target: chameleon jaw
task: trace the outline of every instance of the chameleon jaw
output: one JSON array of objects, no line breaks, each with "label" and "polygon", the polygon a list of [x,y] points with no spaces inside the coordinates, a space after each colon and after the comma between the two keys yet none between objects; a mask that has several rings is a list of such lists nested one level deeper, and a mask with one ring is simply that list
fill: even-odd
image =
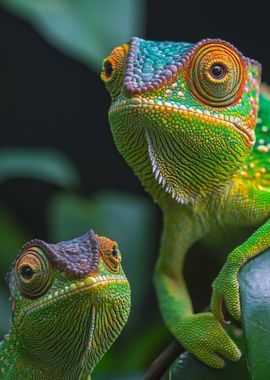
[{"label": "chameleon jaw", "polygon": [[156,163],[152,146],[148,132],[146,132],[146,139],[148,147],[148,154],[152,169],[152,172],[156,180],[161,187],[170,195],[172,199],[175,199],[178,203],[182,204],[186,204],[190,202],[193,202],[194,200],[192,197],[188,200],[180,196],[177,191],[172,188],[163,177]]},{"label": "chameleon jaw", "polygon": [[100,275],[95,277],[91,276],[85,278],[79,281],[79,280],[53,293],[34,301],[31,305],[21,310],[19,314],[16,317],[17,320],[16,325],[20,325],[25,317],[30,313],[37,310],[44,308],[46,306],[53,304],[60,299],[64,299],[68,298],[75,293],[81,292],[85,292],[91,290],[96,287],[122,283],[128,284],[128,281],[126,277],[122,275],[104,276]]},{"label": "chameleon jaw", "polygon": [[184,117],[190,116],[199,118],[202,121],[214,124],[223,125],[226,127],[232,128],[242,135],[244,139],[247,146],[252,147],[255,142],[255,135],[254,131],[255,130],[244,124],[241,118],[236,116],[227,116],[227,117],[220,113],[212,114],[208,110],[202,111],[193,107],[188,107],[183,104],[180,105],[174,102],[163,101],[159,100],[155,103],[153,99],[149,99],[138,96],[129,99],[121,100],[117,101],[110,106],[109,114],[112,115],[116,112],[122,111],[130,109],[145,109],[162,112],[162,113],[167,112],[177,113]]},{"label": "chameleon jaw", "polygon": [[[221,113],[212,113],[208,110],[204,111],[183,105],[176,104],[175,102],[162,102],[160,99],[157,103],[152,99],[142,97],[137,95],[129,99],[120,99],[114,102],[111,107],[109,113],[111,117],[122,112],[130,112],[134,111],[134,115],[132,116],[136,121],[136,115],[140,116],[140,113],[144,113],[146,111],[164,115],[169,114],[175,114],[180,115],[183,120],[191,119],[193,118],[201,121],[209,127],[217,127],[237,131],[242,137],[246,146],[251,147],[255,144],[255,135],[253,129],[244,125],[243,121],[240,117],[224,115]],[[157,182],[172,199],[181,204],[187,204],[195,201],[195,194],[191,194],[181,182],[181,175],[178,179],[179,184],[172,184],[158,164],[154,146],[152,144],[151,131],[144,127],[145,138],[147,143],[149,162],[150,160],[153,176]],[[201,193],[202,196],[208,192],[205,189],[205,193]]]}]

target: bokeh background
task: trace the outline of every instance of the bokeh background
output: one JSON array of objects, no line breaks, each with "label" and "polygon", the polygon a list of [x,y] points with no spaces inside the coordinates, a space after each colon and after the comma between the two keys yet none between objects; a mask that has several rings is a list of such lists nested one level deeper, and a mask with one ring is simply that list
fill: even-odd
[{"label": "bokeh background", "polygon": [[[35,237],[52,242],[73,238],[91,228],[118,241],[123,255],[123,265],[131,283],[133,293],[131,317],[121,337],[96,368],[93,379],[139,379],[151,362],[172,339],[163,324],[158,309],[152,283],[152,275],[162,225],[161,214],[116,150],[111,137],[107,117],[110,100],[99,75],[102,60],[115,46],[128,41],[133,34],[148,39],[186,41],[195,42],[208,37],[225,39],[233,43],[246,55],[257,59],[264,65],[263,79],[270,84],[270,58],[268,46],[269,26],[264,3],[256,0],[251,7],[247,2],[234,1],[110,0],[0,0],[0,124],[1,128],[0,151],[0,339],[9,328],[10,310],[8,299],[8,287],[3,278],[20,247],[27,240]],[[185,274],[194,302],[195,310],[199,311],[208,304],[212,282],[220,263],[203,247],[196,244],[186,263]]]}]

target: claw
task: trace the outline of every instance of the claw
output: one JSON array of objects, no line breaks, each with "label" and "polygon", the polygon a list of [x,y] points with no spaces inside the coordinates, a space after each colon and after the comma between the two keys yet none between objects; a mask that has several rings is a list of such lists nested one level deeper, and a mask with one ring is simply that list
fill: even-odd
[{"label": "claw", "polygon": [[230,321],[226,321],[224,317],[223,308],[223,296],[219,293],[214,290],[213,293],[211,303],[211,308],[212,312],[216,319],[222,323],[226,324],[230,323]]},{"label": "claw", "polygon": [[237,277],[237,272],[233,273],[231,272],[231,268],[226,268],[226,265],[220,273],[216,279],[213,284],[213,289],[211,302],[211,306],[213,314],[217,320],[225,324],[229,324],[230,321],[225,320],[223,310],[223,301],[226,306],[229,313],[234,319],[239,320],[241,319],[240,299],[239,294],[238,282]]}]

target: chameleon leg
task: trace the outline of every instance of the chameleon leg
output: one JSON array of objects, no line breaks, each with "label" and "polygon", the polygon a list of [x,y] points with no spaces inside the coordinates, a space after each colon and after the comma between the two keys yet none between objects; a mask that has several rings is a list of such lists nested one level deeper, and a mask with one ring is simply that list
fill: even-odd
[{"label": "chameleon leg", "polygon": [[250,259],[263,252],[270,247],[270,220],[269,220],[258,229],[241,245],[236,248],[229,254],[226,262],[213,284],[213,289],[211,305],[212,311],[215,316],[218,320],[223,321],[224,319],[222,311],[222,300],[225,300],[228,310],[233,317],[237,320],[241,320],[240,298],[239,294],[238,273],[242,266]]},{"label": "chameleon leg", "polygon": [[[177,225],[174,218],[165,221],[165,226],[162,239],[159,259],[156,266],[155,275],[155,284],[161,310],[164,320],[168,328],[186,349],[191,352],[199,359],[209,366],[216,368],[222,368],[224,365],[224,361],[219,355],[225,358],[235,361],[239,359],[241,354],[236,346],[223,329],[219,321],[210,313],[193,314],[191,301],[184,281],[182,271],[185,254],[190,247],[200,236],[204,232],[200,231],[196,231],[196,227],[188,215],[181,214],[181,222]],[[170,220],[175,222],[170,224]]]}]

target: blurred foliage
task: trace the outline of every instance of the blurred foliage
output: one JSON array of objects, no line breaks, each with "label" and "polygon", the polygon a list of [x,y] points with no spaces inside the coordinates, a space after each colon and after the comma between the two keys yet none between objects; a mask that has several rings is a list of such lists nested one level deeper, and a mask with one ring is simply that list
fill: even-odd
[{"label": "blurred foliage", "polygon": [[80,182],[78,173],[73,163],[68,160],[64,154],[57,150],[46,148],[35,148],[23,149],[8,147],[0,151],[0,182],[10,179],[22,177],[23,178],[33,178],[47,182],[64,188],[76,187]]},{"label": "blurred foliage", "polygon": [[3,277],[11,263],[11,257],[12,259],[18,250],[18,249],[30,236],[25,230],[21,223],[17,220],[5,206],[0,205],[0,227],[1,233],[0,256],[0,273],[1,277]]},{"label": "blurred foliage", "polygon": [[37,31],[49,42],[63,52],[89,65],[95,69],[100,69],[102,60],[107,56],[114,47],[127,41],[134,35],[142,36],[144,32],[145,22],[145,0],[76,0],[78,1],[67,0],[0,0],[0,4],[30,22]]}]

